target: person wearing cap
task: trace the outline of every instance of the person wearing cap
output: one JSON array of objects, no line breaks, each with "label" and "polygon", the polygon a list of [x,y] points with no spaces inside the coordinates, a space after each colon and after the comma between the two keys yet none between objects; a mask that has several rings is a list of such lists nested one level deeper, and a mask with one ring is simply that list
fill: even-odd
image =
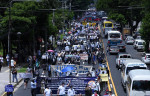
[{"label": "person wearing cap", "polygon": [[73,86],[70,86],[70,89],[68,89],[68,96],[75,96],[75,89],[74,91]]},{"label": "person wearing cap", "polygon": [[52,89],[51,91],[50,87],[46,87],[46,89],[44,91],[44,96],[52,96]]},{"label": "person wearing cap", "polygon": [[64,81],[63,83],[62,81],[62,85],[60,85],[57,92],[58,96],[65,96],[65,92],[66,86],[67,88],[70,84],[70,80],[68,84],[69,85],[65,85]]}]

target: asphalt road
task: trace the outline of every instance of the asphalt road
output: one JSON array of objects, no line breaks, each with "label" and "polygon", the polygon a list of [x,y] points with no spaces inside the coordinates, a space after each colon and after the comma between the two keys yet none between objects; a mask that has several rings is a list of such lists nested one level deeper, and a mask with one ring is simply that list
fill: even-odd
[{"label": "asphalt road", "polygon": [[[121,82],[121,74],[120,69],[119,71],[116,67],[116,56],[118,55],[113,54],[115,55],[111,55],[107,54],[107,57],[111,72],[112,76],[112,78],[114,82],[118,96],[126,96],[126,93],[123,89]],[[133,48],[133,45],[126,45],[126,52],[130,54],[131,54],[131,56],[135,59],[140,59],[141,61],[141,56],[142,52],[139,52]],[[103,38],[103,41],[105,49],[106,49],[107,43],[107,39]],[[149,69],[150,69],[150,65],[147,65]],[[106,53],[106,50],[105,51]]]}]

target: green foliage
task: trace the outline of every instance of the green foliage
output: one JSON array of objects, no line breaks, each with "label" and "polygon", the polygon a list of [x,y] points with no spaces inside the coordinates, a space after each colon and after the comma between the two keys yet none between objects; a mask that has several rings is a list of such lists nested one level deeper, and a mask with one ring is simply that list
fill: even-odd
[{"label": "green foliage", "polygon": [[[133,31],[136,29],[138,24],[142,19],[143,14],[141,14],[142,9],[140,7],[142,3],[142,0],[98,0],[96,7],[98,10],[102,10],[106,11],[109,15],[109,18],[113,18],[113,19],[118,21],[124,25],[125,23],[129,22],[129,24]],[[136,21],[136,25],[134,27],[133,25],[133,21]]]},{"label": "green foliage", "polygon": [[16,71],[19,73],[25,73],[27,69],[28,68],[22,68]]},{"label": "green foliage", "polygon": [[111,14],[110,14],[109,18],[116,21],[117,23],[118,21],[121,25],[125,25],[127,21],[126,20],[124,16],[124,15],[117,13],[113,13]]}]

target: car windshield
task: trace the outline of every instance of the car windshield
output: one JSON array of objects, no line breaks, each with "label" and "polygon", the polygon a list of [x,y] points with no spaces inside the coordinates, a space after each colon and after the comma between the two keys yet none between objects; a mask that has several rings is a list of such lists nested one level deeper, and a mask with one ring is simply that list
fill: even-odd
[{"label": "car windshield", "polygon": [[128,75],[128,74],[131,70],[138,69],[146,69],[146,67],[143,67],[135,66],[133,67],[127,67],[126,71],[126,75]]},{"label": "car windshield", "polygon": [[120,34],[112,34],[111,33],[110,38],[120,38]]},{"label": "car windshield", "polygon": [[138,45],[143,45],[143,42],[138,42]]},{"label": "car windshield", "polygon": [[105,27],[112,27],[112,23],[105,23]]},{"label": "car windshield", "polygon": [[143,80],[140,80],[142,81],[133,81],[133,85],[132,90],[141,91],[150,91],[150,81],[145,80],[147,81]]},{"label": "car windshield", "polygon": [[148,55],[145,57],[150,58],[150,55]]},{"label": "car windshield", "polygon": [[131,56],[129,55],[122,55],[124,56],[120,56],[120,58],[131,58]]}]

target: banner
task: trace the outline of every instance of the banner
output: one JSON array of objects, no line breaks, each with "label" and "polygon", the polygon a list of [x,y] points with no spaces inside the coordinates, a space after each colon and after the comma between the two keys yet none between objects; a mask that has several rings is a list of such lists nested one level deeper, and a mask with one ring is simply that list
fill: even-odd
[{"label": "banner", "polygon": [[22,78],[32,78],[32,74],[30,73],[19,73],[19,77]]},{"label": "banner", "polygon": [[88,55],[86,54],[81,54],[79,55],[81,60],[88,60]]},{"label": "banner", "polygon": [[[68,83],[70,79],[71,82],[70,83],[71,86],[72,84],[73,88],[74,89],[76,94],[81,94],[79,93],[84,94],[85,94],[85,88],[88,83],[91,87],[95,84],[92,84],[96,82],[95,81],[96,77],[55,77],[51,78],[47,78],[44,80],[46,80],[45,84],[46,82],[46,86],[50,87],[52,91],[52,94],[57,94],[58,87],[63,83],[61,82],[64,82],[66,86]],[[39,77],[38,79],[37,77],[37,82],[40,83],[40,80],[41,82],[44,78]],[[70,87],[69,85],[68,87],[66,87],[66,94],[67,92]],[[42,84],[37,84],[37,85],[41,85]]]},{"label": "banner", "polygon": [[62,72],[60,71],[66,67],[71,66],[69,67],[74,67],[74,71],[73,69],[72,73],[80,73],[78,74],[82,73],[86,74],[87,72],[92,70],[92,66],[78,65],[71,64],[68,64],[64,65],[51,65],[51,67],[52,71],[51,69],[52,73],[54,71]]}]

